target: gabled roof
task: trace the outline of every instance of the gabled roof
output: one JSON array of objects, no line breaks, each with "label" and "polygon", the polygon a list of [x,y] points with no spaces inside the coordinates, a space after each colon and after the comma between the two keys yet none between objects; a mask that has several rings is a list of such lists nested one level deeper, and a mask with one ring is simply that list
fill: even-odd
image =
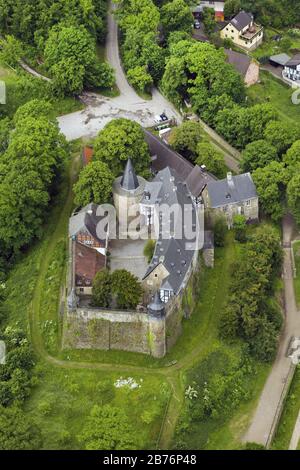
[{"label": "gabled roof", "polygon": [[104,268],[106,264],[106,257],[94,249],[79,243],[75,242],[75,275],[76,285],[90,285],[98,271]]},{"label": "gabled roof", "polygon": [[180,175],[181,180],[187,183],[189,190],[194,197],[198,197],[206,183],[209,181],[214,180],[213,176],[203,170],[197,165],[195,166],[181,155],[173,150],[158,138],[149,132],[145,131],[146,140],[149,146],[150,152],[152,156],[152,167],[154,171],[160,171],[168,167],[178,175]]},{"label": "gabled roof", "polygon": [[238,31],[241,31],[253,21],[253,15],[244,11],[242,11],[238,13],[230,22]]},{"label": "gabled roof", "polygon": [[299,53],[295,55],[284,65],[289,66],[296,66],[300,65],[300,55]]},{"label": "gabled roof", "polygon": [[213,208],[221,207],[225,205],[237,203],[252,199],[257,197],[256,189],[251,176],[249,172],[244,174],[228,177],[225,179],[208,183],[207,188],[210,200],[211,206]]},{"label": "gabled roof", "polygon": [[281,53],[276,55],[270,56],[269,60],[273,62],[283,66],[287,64],[291,59],[291,57],[285,53]]},{"label": "gabled roof", "polygon": [[98,216],[97,211],[99,206],[93,203],[91,203],[84,207],[77,213],[72,216],[69,221],[69,237],[75,237],[78,233],[82,232],[86,232],[101,243],[105,242],[99,238],[97,234],[97,227],[98,223],[102,220],[104,216]]},{"label": "gabled roof", "polygon": [[155,172],[162,170],[167,167],[168,167],[177,172],[177,174],[181,176],[181,178],[186,179],[188,175],[189,175],[193,168],[193,164],[187,160],[182,156],[173,150],[164,143],[157,137],[152,134],[148,131],[145,131],[145,137],[148,144],[149,148],[152,158],[152,167]]},{"label": "gabled roof", "polygon": [[129,157],[121,180],[121,187],[125,190],[129,191],[133,191],[139,187],[139,182],[137,177],[133,166],[132,161]]},{"label": "gabled roof", "polygon": [[187,220],[184,220],[188,210],[192,211],[190,220],[193,225],[192,230],[196,233],[196,211],[188,186],[179,176],[174,170],[167,167],[156,175],[152,183],[147,183],[144,191],[149,193],[150,199],[143,199],[142,204],[150,204],[167,205],[171,208],[181,208],[180,215],[176,211],[170,214],[170,220],[162,218],[160,222],[160,234],[156,244],[153,257],[146,273],[144,279],[159,265],[162,264],[169,274],[164,281],[161,287],[172,291],[176,294],[180,291],[184,280],[193,259],[195,251],[194,243],[196,242],[196,234],[193,240],[187,239],[184,224]]},{"label": "gabled roof", "polygon": [[228,61],[236,70],[243,77],[245,77],[251,63],[251,57],[250,59],[247,55],[228,49],[224,49],[224,51],[227,57]]}]

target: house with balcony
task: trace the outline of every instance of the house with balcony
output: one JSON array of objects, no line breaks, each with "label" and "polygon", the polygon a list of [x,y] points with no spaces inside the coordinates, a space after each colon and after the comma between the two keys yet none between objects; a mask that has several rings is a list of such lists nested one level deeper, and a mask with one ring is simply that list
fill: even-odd
[{"label": "house with balcony", "polygon": [[253,181],[250,173],[247,173],[234,176],[230,171],[225,179],[209,182],[203,191],[202,196],[204,205],[207,212],[213,217],[221,215],[225,217],[229,228],[231,228],[233,224],[234,215],[243,215],[248,223],[258,221],[259,217],[259,201],[255,185]]},{"label": "house with balcony", "polygon": [[223,40],[230,39],[235,45],[244,49],[248,51],[252,51],[256,49],[262,43],[263,39],[264,31],[262,26],[258,25],[254,22],[254,18],[252,14],[244,11],[240,11],[235,17],[231,19],[229,23],[221,30],[220,35]]}]

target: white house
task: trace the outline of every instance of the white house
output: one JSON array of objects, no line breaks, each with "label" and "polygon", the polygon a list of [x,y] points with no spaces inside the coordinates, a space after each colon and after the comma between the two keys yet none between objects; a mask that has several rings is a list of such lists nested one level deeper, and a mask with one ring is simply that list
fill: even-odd
[{"label": "white house", "polygon": [[221,31],[220,34],[222,39],[230,39],[233,43],[242,48],[248,51],[251,51],[255,49],[262,43],[263,39],[263,27],[255,23],[253,15],[244,11],[240,11]]},{"label": "white house", "polygon": [[294,56],[285,64],[283,72],[283,76],[291,80],[296,82],[300,82],[300,54],[297,54]]}]

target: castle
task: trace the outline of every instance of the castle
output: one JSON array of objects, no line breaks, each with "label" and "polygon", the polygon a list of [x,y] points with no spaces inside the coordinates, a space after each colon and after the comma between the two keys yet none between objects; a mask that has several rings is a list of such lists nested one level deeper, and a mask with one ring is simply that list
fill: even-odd
[{"label": "castle", "polygon": [[[116,349],[143,353],[162,358],[176,341],[181,332],[183,316],[189,316],[191,309],[182,309],[182,300],[198,266],[200,250],[207,266],[214,267],[214,248],[213,231],[204,231],[204,214],[223,214],[230,228],[235,214],[244,214],[248,221],[258,220],[258,198],[250,173],[234,176],[229,173],[224,180],[218,180],[201,167],[193,165],[161,142],[154,136],[146,134],[152,161],[153,180],[148,181],[136,174],[131,159],[127,161],[123,174],[113,182],[113,208],[118,218],[113,221],[101,207],[92,203],[74,213],[70,219],[69,228],[69,264],[67,286],[67,313],[64,324],[64,348]],[[138,277],[144,289],[144,298],[134,311],[91,307],[91,300],[93,280],[97,272],[105,268],[112,270],[125,269]],[[153,255],[149,264],[144,254],[144,248],[148,238],[155,242]]]}]

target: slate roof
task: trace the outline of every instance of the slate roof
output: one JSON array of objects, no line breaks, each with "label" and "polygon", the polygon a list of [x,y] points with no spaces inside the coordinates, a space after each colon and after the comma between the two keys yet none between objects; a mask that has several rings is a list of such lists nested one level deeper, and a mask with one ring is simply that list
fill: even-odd
[{"label": "slate roof", "polygon": [[97,216],[97,210],[99,206],[93,203],[91,203],[83,208],[76,214],[71,217],[69,221],[69,233],[70,237],[74,237],[80,232],[85,232],[87,233],[100,242],[104,244],[104,240],[99,239],[97,235],[97,224],[102,220],[103,216]]},{"label": "slate roof", "polygon": [[128,158],[121,182],[121,187],[125,190],[129,191],[133,191],[138,188],[139,184],[138,178],[137,178],[132,162],[133,161],[129,158]]},{"label": "slate roof", "polygon": [[148,310],[150,314],[154,315],[161,316],[164,314],[165,310],[165,305],[162,301],[160,297],[158,290],[155,294],[155,295],[151,302],[148,306]]},{"label": "slate roof", "polygon": [[[181,217],[177,217],[175,212],[171,217],[171,222],[162,218],[160,228],[160,235],[157,241],[153,257],[143,280],[161,263],[167,269],[169,275],[162,284],[161,288],[171,290],[176,294],[180,291],[184,280],[193,259],[195,251],[194,243],[197,239],[191,240],[186,240],[184,230],[184,221]],[[196,211],[189,189],[187,185],[174,170],[168,167],[159,172],[151,183],[147,183],[145,191],[150,193],[150,199],[143,199],[141,204],[168,204],[170,207],[177,203],[181,208],[187,209],[182,211],[184,219],[184,214],[188,209],[192,212],[190,220],[196,224]],[[195,224],[193,230],[197,229]]]},{"label": "slate roof", "polygon": [[246,173],[240,175],[232,176],[230,181],[228,178],[221,180],[207,183],[207,188],[210,200],[211,206],[213,208],[221,207],[225,205],[237,203],[258,197],[257,196],[256,188],[251,177],[250,173]]},{"label": "slate roof", "polygon": [[213,181],[214,177],[206,171],[202,170],[200,166],[196,165],[188,176],[185,181],[188,185],[189,189],[193,196],[198,197],[201,193],[209,181]]},{"label": "slate roof", "polygon": [[295,55],[284,65],[291,67],[300,65],[300,55],[299,53]]},{"label": "slate roof", "polygon": [[281,53],[283,54],[279,54],[271,56],[270,56],[269,60],[273,62],[282,66],[286,65],[289,61],[290,61],[291,57],[285,53]]},{"label": "slate roof", "polygon": [[228,61],[236,70],[242,77],[245,77],[251,63],[251,57],[250,59],[247,55],[228,49],[224,49],[224,51],[227,57]]},{"label": "slate roof", "polygon": [[238,13],[230,22],[238,31],[241,31],[253,21],[253,15],[244,11],[242,11]]},{"label": "slate roof", "polygon": [[179,154],[173,150],[164,143],[157,137],[152,134],[148,131],[145,131],[145,139],[148,144],[151,156],[152,156],[152,167],[155,172],[159,171],[167,167],[169,167],[177,172],[177,174],[181,176],[181,178],[186,179],[192,170],[194,165]]},{"label": "slate roof", "polygon": [[149,147],[150,153],[152,156],[152,169],[156,172],[160,171],[168,167],[176,172],[177,175],[180,175],[181,179],[186,182],[192,195],[198,197],[208,181],[213,181],[215,178],[207,172],[202,170],[198,165],[195,166],[181,155],[173,150],[158,138],[148,131],[145,131],[145,136]]},{"label": "slate roof", "polygon": [[75,242],[75,282],[77,287],[84,286],[91,286],[93,280],[98,271],[102,270],[106,265],[106,257],[93,248],[91,248],[82,244]]}]

